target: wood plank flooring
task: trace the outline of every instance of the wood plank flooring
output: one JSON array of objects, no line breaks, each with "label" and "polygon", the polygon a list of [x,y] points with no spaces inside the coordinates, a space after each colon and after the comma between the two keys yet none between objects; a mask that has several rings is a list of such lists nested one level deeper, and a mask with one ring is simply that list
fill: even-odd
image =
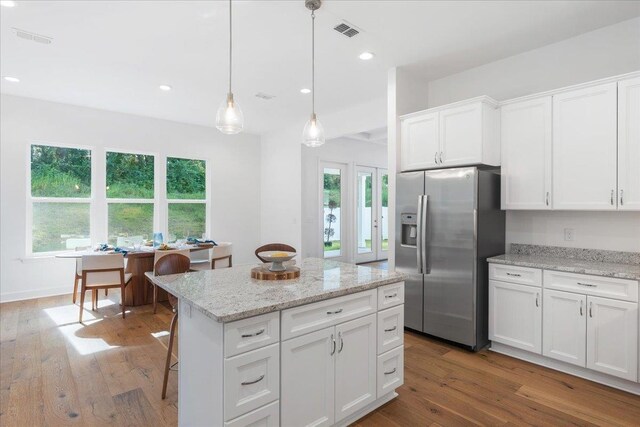
[{"label": "wood plank flooring", "polygon": [[[172,312],[162,305],[155,316],[150,306],[130,307],[125,320],[120,317],[117,292],[110,292],[108,300],[101,296],[99,311],[85,311],[86,325],[77,324],[78,306],[72,304],[70,295],[0,304],[0,426],[11,426],[173,426],[177,425],[177,376],[173,371],[170,375],[167,400],[160,400],[167,333]],[[407,331],[405,335],[405,384],[398,389],[399,397],[357,422],[356,426],[462,426],[471,425],[504,426],[521,425],[554,426],[574,425],[587,426],[640,426],[640,397],[485,350],[475,354]]]}]

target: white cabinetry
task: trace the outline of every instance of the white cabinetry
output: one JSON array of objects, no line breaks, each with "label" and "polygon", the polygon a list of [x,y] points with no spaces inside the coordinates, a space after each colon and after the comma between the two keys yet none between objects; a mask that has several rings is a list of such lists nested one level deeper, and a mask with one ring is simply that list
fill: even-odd
[{"label": "white cabinetry", "polygon": [[593,210],[616,210],[617,150],[617,86],[615,82],[558,94],[553,97],[553,203],[554,209]]},{"label": "white cabinetry", "polygon": [[541,289],[536,287],[491,280],[489,280],[489,339],[521,349],[541,354],[542,333]]},{"label": "white cabinetry", "polygon": [[640,210],[640,77],[632,78],[618,82],[618,210]]},{"label": "white cabinetry", "polygon": [[497,127],[498,123],[497,102],[486,96],[415,113],[401,117],[401,171],[479,164],[500,165],[500,153]]},{"label": "white cabinetry", "polygon": [[559,360],[581,366],[585,366],[586,360],[586,325],[587,297],[583,295],[545,289],[544,293],[543,338],[543,355]]},{"label": "white cabinetry", "polygon": [[551,195],[552,175],[552,100],[550,96],[517,102],[501,106],[501,128],[502,168],[501,172],[502,184],[502,209],[550,209],[552,201]]}]

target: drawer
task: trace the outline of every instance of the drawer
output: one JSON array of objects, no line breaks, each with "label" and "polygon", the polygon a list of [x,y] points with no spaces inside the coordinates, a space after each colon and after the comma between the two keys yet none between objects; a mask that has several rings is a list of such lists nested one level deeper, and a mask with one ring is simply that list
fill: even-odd
[{"label": "drawer", "polygon": [[224,353],[225,357],[230,357],[275,343],[279,342],[279,312],[274,312],[224,324]]},{"label": "drawer", "polygon": [[377,335],[377,354],[381,354],[403,344],[404,332],[404,305],[401,305],[378,312],[377,325],[378,330]]},{"label": "drawer", "polygon": [[384,396],[403,384],[404,380],[404,346],[400,346],[377,357],[377,398]]},{"label": "drawer", "polygon": [[225,422],[225,427],[279,427],[280,423],[279,418],[279,401],[276,401],[269,404],[258,409],[227,422]]},{"label": "drawer", "polygon": [[339,297],[314,303],[299,307],[283,310],[281,319],[282,331],[282,340],[288,339],[311,332],[315,331],[340,323],[376,312],[377,302],[377,296],[376,289],[371,290]]},{"label": "drawer", "polygon": [[279,343],[255,350],[224,360],[224,420],[228,421],[262,406],[279,399],[280,378],[279,365]]},{"label": "drawer", "polygon": [[560,290],[610,298],[633,302],[638,302],[638,281],[625,279],[588,275],[557,271],[544,270],[544,288]]},{"label": "drawer", "polygon": [[382,286],[378,288],[378,310],[382,310],[391,307],[399,305],[404,303],[404,282],[400,282],[393,284]]},{"label": "drawer", "polygon": [[507,282],[542,287],[542,270],[540,269],[499,264],[490,263],[489,274],[489,279]]}]

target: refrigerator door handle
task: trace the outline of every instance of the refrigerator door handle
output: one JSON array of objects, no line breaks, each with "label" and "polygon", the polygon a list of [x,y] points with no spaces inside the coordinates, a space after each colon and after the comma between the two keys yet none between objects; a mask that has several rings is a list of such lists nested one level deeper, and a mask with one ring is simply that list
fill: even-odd
[{"label": "refrigerator door handle", "polygon": [[430,267],[427,262],[428,258],[428,254],[426,250],[427,246],[427,230],[428,208],[428,195],[424,195],[422,198],[422,202],[421,209],[422,215],[420,219],[421,228],[420,233],[421,247],[420,251],[421,255],[420,269],[423,274],[430,274]]},{"label": "refrigerator door handle", "polygon": [[423,206],[423,201],[424,195],[419,195],[418,198],[417,221],[416,222],[417,226],[416,247],[417,265],[418,273],[423,273],[422,266],[422,247],[423,243],[422,238],[422,228]]}]

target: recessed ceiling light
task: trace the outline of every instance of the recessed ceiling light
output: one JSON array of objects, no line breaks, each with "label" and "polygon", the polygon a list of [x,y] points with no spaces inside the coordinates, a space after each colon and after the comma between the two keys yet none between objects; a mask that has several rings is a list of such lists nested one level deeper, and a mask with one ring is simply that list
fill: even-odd
[{"label": "recessed ceiling light", "polygon": [[3,78],[7,81],[15,83],[19,82],[21,81],[17,78],[9,76],[6,76]]},{"label": "recessed ceiling light", "polygon": [[8,7],[11,8],[15,6],[16,5],[15,1],[9,0],[2,0],[1,2],[0,0],[0,5],[4,7]]},{"label": "recessed ceiling light", "polygon": [[371,52],[365,51],[360,54],[359,57],[362,60],[368,60],[372,59],[375,55]]},{"label": "recessed ceiling light", "polygon": [[307,88],[303,88],[299,91],[302,92],[300,93],[307,94],[311,93],[311,90]]},{"label": "recessed ceiling light", "polygon": [[164,85],[164,84],[159,86],[159,89],[163,91],[168,91],[172,90],[172,87],[169,85]]}]

